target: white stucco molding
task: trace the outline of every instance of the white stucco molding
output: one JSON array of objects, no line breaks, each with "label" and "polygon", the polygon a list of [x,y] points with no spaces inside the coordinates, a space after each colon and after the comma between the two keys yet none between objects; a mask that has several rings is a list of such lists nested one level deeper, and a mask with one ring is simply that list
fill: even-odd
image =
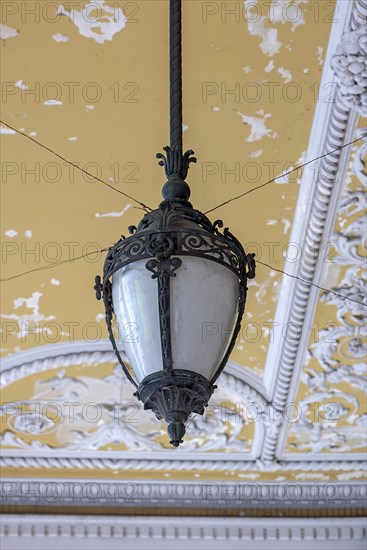
[{"label": "white stucco molding", "polygon": [[[149,451],[149,457],[140,449],[136,451],[102,451],[83,448],[83,442],[78,449],[70,448],[66,443],[65,448],[57,449],[26,446],[10,448],[5,446],[1,451],[0,463],[3,467],[66,468],[116,468],[161,470],[165,468],[170,469],[188,469],[192,468],[216,470],[234,466],[237,470],[245,461],[255,464],[259,454],[264,436],[264,422],[260,419],[254,425],[254,440],[249,452],[239,451],[226,453],[213,451],[209,453],[200,450],[200,445],[193,449],[157,449],[146,437],[145,446]],[[68,342],[43,346],[12,355],[3,359],[1,368],[0,387],[4,388],[10,384],[33,374],[72,365],[82,365],[93,367],[97,364],[108,362],[117,363],[117,360],[108,340],[101,340],[95,343],[87,342]],[[252,388],[239,378],[240,367],[230,364],[221,378],[222,387],[241,400],[243,404],[256,402],[265,417],[273,417],[270,405]],[[215,430],[227,420],[226,411],[218,410]],[[239,413],[235,420],[240,428],[245,424]],[[18,403],[4,403],[5,412]],[[62,401],[74,401],[73,397],[65,394]]]},{"label": "white stucco molding", "polygon": [[[236,365],[229,363],[221,378],[223,387],[241,395],[246,403],[253,402],[257,403],[265,414],[255,423],[255,434],[251,453],[237,452],[203,452],[198,449],[188,453],[179,448],[160,451],[152,450],[148,453],[140,451],[107,451],[63,448],[31,449],[7,448],[1,449],[0,466],[10,468],[32,468],[36,469],[65,468],[108,470],[124,469],[137,472],[143,470],[158,471],[238,471],[247,472],[251,471],[266,472],[295,471],[303,472],[314,471],[328,472],[333,470],[349,472],[364,469],[365,462],[354,457],[338,457],[320,461],[310,454],[306,457],[294,457],[289,461],[275,461],[263,460],[259,458],[263,443],[277,428],[279,419],[275,410],[271,408],[259,393],[240,379],[242,369]],[[84,364],[93,366],[108,361],[117,362],[108,340],[102,340],[95,343],[82,342],[62,343],[39,347],[3,358],[1,370],[1,388],[18,380],[35,373],[67,366]]]},{"label": "white stucco molding", "polygon": [[2,550],[18,550],[23,547],[29,550],[42,550],[72,548],[72,550],[112,550],[124,548],[128,550],[189,550],[195,548],[199,550],[222,550],[227,547],[233,550],[242,550],[247,547],[253,550],[288,550],[296,548],[300,550],[365,550],[366,527],[364,518],[253,518],[183,517],[177,518],[165,517],[81,516],[51,516],[29,515],[25,516],[3,515],[1,523]]},{"label": "white stucco molding", "polygon": [[[342,36],[347,31],[354,30],[363,23],[363,13],[362,7],[367,5],[366,0],[358,0],[354,2],[337,1],[337,16],[332,27],[311,134],[305,162],[309,161],[331,151],[337,151],[320,160],[317,164],[304,170],[290,238],[290,242],[302,243],[302,261],[296,263],[286,262],[284,268],[286,272],[303,280],[283,277],[275,320],[282,327],[289,326],[288,339],[279,339],[270,343],[264,377],[264,383],[269,400],[281,408],[288,402],[294,402],[306,351],[309,343],[309,332],[308,327],[312,326],[320,290],[306,283],[320,284],[324,264],[320,260],[323,243],[327,243],[334,224],[338,200],[344,182],[352,146],[336,150],[353,139],[359,114],[341,101],[339,86],[331,64]],[[265,438],[261,456],[263,460],[288,459],[283,453],[286,429],[284,423]],[[333,93],[329,94],[331,85]],[[303,329],[299,335],[299,327]],[[339,455],[339,460],[345,459]],[[292,326],[297,328],[292,331]]]},{"label": "white stucco molding", "polygon": [[350,29],[344,33],[333,57],[331,63],[340,91],[339,95],[340,99],[348,108],[355,109],[363,116],[367,116],[367,87],[366,83],[367,65],[367,26],[366,22],[367,12],[367,4],[365,0],[357,0],[353,12]]},{"label": "white stucco molding", "polygon": [[365,506],[367,490],[365,483],[355,482],[308,482],[204,481],[198,479],[194,481],[165,480],[113,479],[84,478],[78,479],[65,478],[31,479],[7,478],[0,483],[0,503],[5,506],[29,507],[46,506],[59,508],[61,513],[64,508],[76,507],[116,509],[143,508],[148,511],[157,508],[167,508],[178,511],[183,509],[244,510],[258,510],[260,514],[265,510],[281,509],[316,510],[346,510],[361,509]]}]

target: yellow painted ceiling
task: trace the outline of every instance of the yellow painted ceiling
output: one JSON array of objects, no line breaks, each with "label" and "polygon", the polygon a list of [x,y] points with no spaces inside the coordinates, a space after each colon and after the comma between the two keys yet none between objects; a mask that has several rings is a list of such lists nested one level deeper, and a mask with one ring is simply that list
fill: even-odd
[{"label": "yellow painted ceiling", "polygon": [[[168,6],[166,1],[147,0],[131,3],[135,6],[133,20],[103,44],[81,35],[67,16],[60,16],[55,23],[18,14],[5,21],[18,32],[17,36],[1,41],[4,90],[3,119],[73,162],[154,208],[159,204],[164,175],[154,156],[168,142]],[[202,2],[184,0],[183,45],[185,148],[194,148],[199,164],[191,167],[189,179],[194,207],[206,210],[281,173],[299,161],[307,146],[315,105],[315,97],[331,22],[316,21],[311,6],[301,6],[305,24],[273,24],[278,33],[279,52],[265,55],[261,48],[262,38],[250,35],[247,22],[225,13],[206,15]],[[130,224],[136,224],[143,214],[132,201],[107,188],[21,136],[2,135],[3,173],[2,202],[3,278],[110,246]],[[33,309],[22,305],[14,313],[14,300],[40,293],[38,303],[40,327],[51,319],[61,327],[53,332],[56,341],[68,340],[74,322],[74,339],[83,339],[83,328],[101,313],[101,305],[95,301],[92,289],[95,274],[101,272],[103,258],[98,254],[71,264],[63,265],[8,282],[3,287],[3,313],[31,315]],[[299,171],[289,177],[289,184],[274,184],[211,214],[213,220],[221,217],[235,235],[264,261],[282,267],[282,249],[288,242],[300,175]],[[254,319],[260,324],[273,319],[280,276],[259,265],[255,286],[248,295],[247,322]],[[267,337],[259,342],[238,345],[232,359],[261,372],[266,357]],[[25,340],[7,337],[2,346],[5,354],[52,342],[52,338],[28,334]],[[249,341],[254,338],[250,325],[244,335]],[[127,209],[120,217],[102,216]],[[29,88],[23,91],[15,85],[21,81]],[[270,9],[265,4],[258,5],[265,15]],[[285,97],[294,98],[296,93],[300,95],[299,101],[291,102]],[[57,99],[57,104],[44,104],[50,99]],[[55,41],[58,34],[69,41]],[[9,238],[9,230],[18,233]],[[104,320],[100,326],[105,336]],[[93,21],[93,10],[87,16]]]},{"label": "yellow painted ceiling", "polygon": [[[129,195],[155,209],[160,201],[164,175],[154,156],[168,143],[168,1],[152,0],[128,2],[99,1],[99,10],[90,8],[83,22],[78,15],[89,2],[82,0],[71,14],[65,5],[59,16],[51,9],[34,14],[22,11],[24,3],[19,0],[17,14],[3,13],[4,37],[1,41],[3,95],[2,120]],[[183,0],[184,144],[195,151],[199,164],[191,166],[188,179],[192,190],[191,200],[196,208],[206,211],[228,199],[261,184],[301,163],[308,143],[332,20],[332,2],[294,1],[293,23],[281,21],[263,0],[243,11],[242,2],[206,2]],[[94,276],[102,272],[104,253],[71,262],[67,261],[111,245],[144,215],[137,204],[78,171],[59,158],[25,138],[3,129],[1,139],[2,167],[2,279],[28,273],[2,284],[2,352],[4,356],[50,343],[108,338],[100,304],[94,299]],[[258,259],[281,270],[284,263],[283,252],[289,241],[301,175],[301,170],[209,214],[213,220],[220,218],[251,252],[256,252]],[[230,359],[262,375],[270,339],[265,324],[274,320],[281,275],[259,264],[255,282],[250,286],[242,335]],[[11,385],[5,401],[13,400],[20,389],[24,399],[37,394],[36,380],[29,380],[21,386]],[[102,16],[110,17],[113,12],[116,27],[98,26]],[[336,318],[321,305],[318,314],[323,321]],[[300,385],[300,398],[308,392]],[[234,6],[237,11],[233,15],[226,10]],[[295,436],[290,435],[290,450]]]}]

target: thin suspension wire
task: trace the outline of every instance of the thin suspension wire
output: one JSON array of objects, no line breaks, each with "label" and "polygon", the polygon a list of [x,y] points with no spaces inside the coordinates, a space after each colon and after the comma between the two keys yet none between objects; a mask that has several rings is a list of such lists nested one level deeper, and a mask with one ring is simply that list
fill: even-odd
[{"label": "thin suspension wire", "polygon": [[61,261],[51,263],[48,265],[43,266],[26,271],[7,278],[0,279],[0,282],[7,282],[12,280],[17,279],[29,274],[41,271],[46,270],[65,264],[71,263],[89,256],[108,251],[110,247],[108,247],[97,250],[72,258],[65,260],[59,260]]},{"label": "thin suspension wire", "polygon": [[333,150],[323,154],[301,165],[297,166],[293,169],[285,173],[281,174],[270,180],[241,194],[231,198],[208,210],[204,214],[210,213],[220,208],[249,194],[258,189],[260,189],[266,186],[280,178],[288,175],[307,166],[308,165],[332,154],[340,150],[366,138],[367,134],[347,143],[340,147],[338,147]]},{"label": "thin suspension wire", "polygon": [[354,302],[363,306],[367,308],[367,302],[361,302],[355,299],[348,297],[330,289],[326,288],[310,282],[302,278],[295,275],[290,274],[286,272],[276,268],[273,266],[263,262],[256,260],[256,264],[260,264],[269,268],[274,271],[281,273],[287,276],[298,280],[310,286],[312,286],[326,292],[331,293],[345,300],[350,300],[348,301]]},{"label": "thin suspension wire", "polygon": [[[97,253],[95,251],[72,259],[62,261],[30,270],[7,278],[0,279],[0,282],[7,282],[21,277],[31,273],[48,269],[63,264],[72,262],[83,258],[89,255]],[[309,282],[269,265],[257,260],[257,263],[264,265],[289,277],[298,279],[307,284],[315,287],[327,292],[330,292],[345,300],[352,301],[361,305],[367,307],[366,303],[358,301],[331,290]],[[313,162],[314,162],[320,158],[325,157],[333,153],[365,138],[366,134],[361,137],[319,157],[311,160],[304,164],[287,173],[288,174]],[[250,193],[255,190],[264,187],[279,177],[278,176],[272,180],[254,188],[236,198],[238,198]],[[36,143],[44,147],[51,152],[57,155],[53,150],[44,146],[36,141]],[[28,137],[27,135],[23,134],[10,126],[6,124],[9,128]],[[227,203],[224,203],[214,208],[210,211],[214,210]],[[107,248],[99,250],[100,252],[109,250]],[[227,202],[230,202],[237,199],[235,198],[230,200]],[[144,204],[144,208],[147,208]]]},{"label": "thin suspension wire", "polygon": [[[26,271],[13,276],[1,279],[0,278],[0,282],[8,282],[12,280],[20,278],[28,274],[36,272],[50,269],[57,266],[73,262],[98,253],[105,252],[110,249],[107,247],[69,259],[56,262],[37,268]],[[256,259],[256,263],[267,267],[274,271],[278,272],[291,278],[299,280],[309,285],[317,288],[320,290],[331,293],[345,300],[349,300],[365,307],[367,307],[367,303],[361,302],[355,299],[351,298],[332,290],[307,281],[297,276],[290,274],[271,265],[260,261]]]},{"label": "thin suspension wire", "polygon": [[[48,151],[54,154],[61,159],[116,191],[141,205],[145,209],[152,209],[139,201],[112,186],[81,168],[63,157],[50,148],[42,144],[28,135],[24,134],[3,121],[1,119],[0,122],[22,136],[26,137]],[[73,262],[98,252],[104,252],[110,248],[103,248],[103,249],[82,255],[78,257],[58,262],[23,272],[13,276],[1,279],[0,282],[7,282],[19,278],[28,274],[52,268],[64,264]],[[365,307],[367,307],[366,303],[350,298],[334,291],[309,282],[297,276],[288,273],[258,260],[257,263],[261,264],[273,270],[283,274],[289,277],[294,278],[326,292],[329,292],[345,300],[349,300]],[[283,176],[287,175],[309,164],[336,152],[365,138],[366,134],[359,138],[307,162],[297,167],[282,175]],[[204,213],[206,214],[223,206],[271,183],[281,176],[277,176],[271,180],[223,203]]]},{"label": "thin suspension wire", "polygon": [[74,163],[70,161],[52,149],[24,133],[18,130],[2,120],[0,122],[10,129],[37,144],[37,145],[50,152],[65,162],[70,165],[91,177],[100,182],[104,185],[129,199],[138,204],[145,210],[152,210],[151,208],[140,201],[131,196],[124,192],[116,188],[103,180],[87,171],[82,168]]},{"label": "thin suspension wire", "polygon": [[182,149],[183,143],[182,118],[182,0],[170,0],[170,146],[172,150],[178,147]]}]

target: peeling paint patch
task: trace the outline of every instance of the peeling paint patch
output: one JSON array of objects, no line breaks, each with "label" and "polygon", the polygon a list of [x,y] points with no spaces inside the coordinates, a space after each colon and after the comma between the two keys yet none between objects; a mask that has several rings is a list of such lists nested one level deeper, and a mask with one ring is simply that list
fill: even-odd
[{"label": "peeling paint patch", "polygon": [[95,108],[95,106],[93,105],[86,105],[86,110],[94,110]]},{"label": "peeling paint patch", "polygon": [[237,474],[239,478],[248,479],[257,479],[261,476],[259,474],[255,473],[239,473]]},{"label": "peeling paint patch", "polygon": [[27,87],[26,84],[21,80],[20,80],[14,84],[20,89],[24,90],[28,89],[28,85]]},{"label": "peeling paint patch", "polygon": [[244,4],[246,11],[249,15],[248,25],[248,29],[251,35],[261,37],[263,41],[259,44],[261,49],[265,55],[273,56],[279,52],[282,44],[278,40],[278,33],[277,29],[271,28],[265,28],[265,21],[268,17],[264,16],[258,17],[257,13],[252,11],[254,7],[257,8],[257,0],[245,0]]},{"label": "peeling paint patch", "polygon": [[102,44],[106,41],[111,41],[114,35],[121,31],[125,27],[127,20],[121,8],[113,8],[107,5],[104,0],[95,0],[85,5],[81,11],[74,9],[68,10],[62,5],[59,6],[58,15],[65,15],[77,26],[81,35],[87,38],[92,38],[97,44]]},{"label": "peeling paint patch", "polygon": [[0,129],[0,134],[3,135],[15,135],[16,133],[15,131],[7,127],[1,126]]},{"label": "peeling paint patch", "polygon": [[189,126],[184,124],[182,126],[182,131],[184,132],[188,130]]},{"label": "peeling paint patch", "polygon": [[100,313],[98,315],[97,313],[95,320],[96,318],[96,322],[100,322],[103,321],[104,317],[105,319],[105,315]]},{"label": "peeling paint patch", "polygon": [[286,235],[290,229],[291,227],[291,222],[285,218],[281,218],[280,220],[284,226],[284,235]]},{"label": "peeling paint patch", "polygon": [[292,76],[291,72],[289,70],[282,67],[281,66],[278,70],[278,72],[283,78],[285,83],[287,83],[291,82],[293,77]]},{"label": "peeling paint patch", "polygon": [[[264,27],[267,20],[271,24],[291,24],[291,29],[294,33],[298,26],[305,24],[304,15],[300,4],[307,4],[309,0],[296,0],[291,4],[289,0],[273,0],[267,15],[258,15],[263,12],[259,4],[259,0],[245,0],[244,3],[247,20],[248,29],[251,35],[261,37],[262,41],[259,46],[265,55],[272,56],[279,53],[282,44],[278,39],[278,29],[271,27]],[[288,44],[287,49],[292,49]]]},{"label": "peeling paint patch", "polygon": [[28,333],[34,334],[43,332],[43,327],[39,326],[39,321],[48,321],[56,318],[53,316],[46,316],[40,313],[39,301],[43,294],[37,291],[32,293],[31,297],[27,298],[19,298],[14,300],[14,309],[17,310],[22,307],[32,310],[32,313],[25,313],[20,315],[14,314],[7,315],[3,314],[1,316],[2,318],[14,320],[18,323],[19,330],[16,336],[20,339],[24,339]]},{"label": "peeling paint patch", "polygon": [[52,278],[50,282],[52,284],[50,285],[58,286],[60,285],[60,281],[54,278]]},{"label": "peeling paint patch", "polygon": [[316,56],[318,60],[319,64],[319,65],[323,65],[323,47],[318,46],[316,49]]},{"label": "peeling paint patch", "polygon": [[329,476],[322,473],[314,473],[300,472],[302,473],[298,473],[294,476],[296,480],[300,480],[304,481],[318,479],[316,480],[320,480],[327,481],[329,478]]},{"label": "peeling paint patch", "polygon": [[219,112],[220,111],[220,107],[216,106],[212,107],[211,110],[215,112]]},{"label": "peeling paint patch", "polygon": [[[280,175],[274,180],[274,183],[281,185],[284,184],[288,184],[289,182],[289,178],[287,174],[285,173]],[[290,167],[288,171],[287,169],[287,172],[292,170],[293,168],[294,167]]]},{"label": "peeling paint patch", "polygon": [[76,141],[79,139],[76,137],[69,137],[68,140],[71,141]]},{"label": "peeling paint patch", "polygon": [[343,481],[348,481],[352,479],[364,478],[366,474],[365,471],[361,470],[360,471],[356,471],[338,474],[337,479]]},{"label": "peeling paint patch", "polygon": [[256,158],[262,155],[263,153],[263,149],[259,149],[254,151],[249,154],[249,157],[254,158]]},{"label": "peeling paint patch", "polygon": [[32,238],[32,231],[30,230],[26,230],[24,234],[25,237],[28,238]]},{"label": "peeling paint patch", "polygon": [[252,70],[250,66],[244,66],[243,69],[244,73],[247,74],[251,72]]},{"label": "peeling paint patch", "polygon": [[282,218],[279,220],[271,219],[267,220],[266,225],[275,225],[280,222],[283,223],[284,227],[284,229],[283,233],[286,235],[289,230],[291,226],[291,222],[287,219],[286,218]]},{"label": "peeling paint patch", "polygon": [[37,132],[32,132],[28,134],[30,135],[29,136],[33,137],[36,136],[37,136]]},{"label": "peeling paint patch", "polygon": [[47,106],[51,106],[58,105],[58,106],[63,104],[63,102],[58,100],[48,100],[43,103],[43,104]]},{"label": "peeling paint patch", "polygon": [[294,33],[298,26],[306,24],[303,16],[303,12],[301,8],[301,4],[307,4],[309,0],[296,0],[292,5],[290,0],[273,0],[270,11],[270,18],[272,23],[291,23],[291,31]]},{"label": "peeling paint patch", "polygon": [[126,211],[130,209],[132,205],[131,204],[127,204],[120,212],[100,213],[96,213],[95,216],[96,218],[111,217],[119,217],[123,216]]},{"label": "peeling paint patch", "polygon": [[12,229],[11,229],[7,231],[6,230],[5,235],[8,236],[6,237],[13,238],[18,235],[18,232]]},{"label": "peeling paint patch", "polygon": [[69,41],[69,38],[59,33],[58,33],[54,35],[53,34],[53,38],[56,42],[60,43],[64,43]]},{"label": "peeling paint patch", "polygon": [[274,61],[272,60],[270,60],[268,64],[265,68],[265,72],[270,73],[274,68]]},{"label": "peeling paint patch", "polygon": [[256,112],[258,113],[256,114],[263,115],[259,117],[249,116],[239,113],[242,118],[244,125],[251,125],[251,130],[250,134],[247,139],[248,142],[252,142],[260,140],[264,137],[274,138],[278,136],[273,130],[266,128],[265,124],[267,119],[271,117],[271,114],[265,114],[263,110],[261,110]]},{"label": "peeling paint patch", "polygon": [[6,40],[6,39],[10,38],[15,37],[19,34],[18,31],[4,24],[0,24],[0,39]]}]

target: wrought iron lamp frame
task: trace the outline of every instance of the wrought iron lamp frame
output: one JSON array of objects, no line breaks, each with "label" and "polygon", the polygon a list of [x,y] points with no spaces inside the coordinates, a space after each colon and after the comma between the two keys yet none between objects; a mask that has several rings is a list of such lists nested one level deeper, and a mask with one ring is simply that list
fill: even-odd
[{"label": "wrought iron lamp frame", "polygon": [[[146,214],[137,227],[129,226],[130,238],[123,237],[109,250],[104,264],[103,281],[97,276],[95,282],[96,297],[104,302],[108,332],[112,346],[127,378],[136,388],[135,396],[144,403],[144,408],[153,410],[157,418],[167,420],[171,444],[176,447],[182,442],[186,423],[191,413],[202,414],[216,386],[215,382],[223,370],[234,347],[240,328],[247,296],[247,280],[255,276],[254,254],[246,254],[241,244],[227,228],[221,233],[223,223],[220,219],[213,223],[201,212],[194,209],[189,201],[190,189],[186,181],[190,163],[197,162],[192,150],[182,153],[182,0],[170,0],[170,147],[163,148],[166,154],[158,153],[159,165],[164,166],[167,179],[162,191],[163,201],[158,208]],[[172,359],[170,313],[170,282],[182,265],[181,257],[197,257],[213,261],[230,270],[237,276],[239,285],[237,315],[232,335],[222,358],[210,380],[191,370],[176,369]],[[152,273],[152,278],[157,280],[157,295],[160,324],[160,335],[162,354],[162,370],[146,377],[139,384],[134,378],[122,358],[115,339],[112,325],[114,314],[111,279],[116,272],[132,263],[146,259],[145,267]]]},{"label": "wrought iron lamp frame", "polygon": [[[213,223],[186,200],[177,198],[164,200],[158,209],[146,214],[137,228],[133,226],[129,227],[130,237],[122,237],[108,252],[104,266],[103,283],[97,275],[95,288],[98,300],[103,298],[110,341],[127,378],[136,388],[136,396],[144,402],[144,408],[153,410],[158,418],[165,418],[170,424],[179,422],[184,423],[192,411],[202,415],[215,388],[215,382],[224,368],[238,336],[245,307],[247,291],[247,279],[255,276],[254,254],[246,254],[241,244],[226,227],[222,233],[218,230],[224,226],[220,219]],[[175,276],[182,263],[181,258],[186,256],[199,257],[218,263],[231,271],[238,277],[239,293],[236,322],[226,351],[211,380],[207,380],[197,372],[175,369],[172,361],[170,315],[170,279]],[[160,320],[160,335],[162,354],[163,370],[147,377],[139,384],[133,377],[124,362],[118,349],[114,335],[112,324],[114,313],[112,295],[112,276],[120,269],[139,260],[147,260],[145,267],[152,272],[152,278],[157,280],[157,296]],[[180,418],[166,415],[170,412],[164,409],[167,398],[169,402],[178,401],[174,411],[181,410]],[[181,442],[182,435],[177,437],[171,425],[172,443]],[[186,390],[180,394],[179,388]]]}]

